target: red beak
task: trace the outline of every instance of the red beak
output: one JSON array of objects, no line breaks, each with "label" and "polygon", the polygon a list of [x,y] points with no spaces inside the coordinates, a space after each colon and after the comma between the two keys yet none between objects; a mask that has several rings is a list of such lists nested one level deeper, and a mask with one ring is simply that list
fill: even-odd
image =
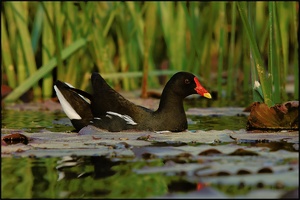
[{"label": "red beak", "polygon": [[208,93],[206,89],[200,84],[199,80],[195,77],[194,80],[196,84],[196,86],[195,90],[198,94],[202,96],[210,99],[212,98],[210,93]]}]

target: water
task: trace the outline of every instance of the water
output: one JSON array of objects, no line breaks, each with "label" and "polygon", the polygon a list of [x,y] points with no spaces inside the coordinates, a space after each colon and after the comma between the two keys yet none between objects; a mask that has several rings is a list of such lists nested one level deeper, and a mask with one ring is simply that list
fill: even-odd
[{"label": "water", "polygon": [[[144,161],[135,162],[113,161],[104,157],[98,156],[94,157],[52,158],[2,158],[2,198],[91,198],[95,197],[102,198],[114,198],[121,197],[128,198],[153,196],[162,195],[167,191],[167,183],[175,177],[163,178],[160,174],[150,175],[138,175],[131,170],[137,168],[147,165],[161,165],[160,161],[154,161],[150,162]],[[66,161],[63,159],[69,159]]]},{"label": "water", "polygon": [[11,129],[16,129],[23,130],[30,133],[31,132],[37,132],[42,130],[45,129],[55,132],[64,131],[70,131],[74,129],[70,126],[70,124],[69,120],[62,120],[62,118],[66,118],[66,115],[62,112],[39,111],[29,111],[7,110],[2,110],[2,128]]},{"label": "water", "polygon": [[[160,173],[154,174],[138,174],[132,171],[145,166],[160,166],[164,163],[160,160],[132,162],[132,160],[128,162],[120,161],[112,161],[104,157],[96,157],[73,157],[73,160],[69,160],[64,162],[62,158],[4,158],[2,161],[2,198],[91,198],[95,197],[102,198],[116,198],[120,197],[127,198],[139,198],[155,196],[161,196],[172,190],[172,183],[176,181],[180,183],[180,176],[164,176]],[[198,183],[190,183],[189,189],[176,189],[176,191],[186,192],[188,190],[196,190]]]},{"label": "water", "polygon": [[[212,156],[191,158],[189,154],[181,154],[183,155],[172,157],[158,157],[149,155],[142,158],[131,157],[83,156],[47,157],[37,157],[33,156],[25,157],[2,157],[1,168],[1,198],[135,198],[168,197],[171,195],[187,195],[196,193],[200,197],[220,197],[224,198],[247,194],[258,189],[267,189],[272,191],[269,195],[275,194],[279,191],[288,191],[297,188],[297,186],[291,186],[284,182],[275,184],[260,183],[256,181],[254,186],[238,181],[234,184],[230,183],[213,183],[206,187],[206,182],[202,182],[203,178],[210,178],[197,175],[192,170],[185,172],[185,167],[183,166],[181,171],[168,171],[151,173],[146,169],[151,169],[157,167],[168,166],[173,167],[177,165],[188,164],[188,166],[195,164],[199,165],[200,170],[207,163],[215,162],[212,159],[217,157]],[[73,128],[63,112],[26,111],[2,110],[2,128],[6,129],[23,130],[27,132],[41,132],[46,129],[55,132],[73,131]],[[204,116],[188,115],[189,130],[225,130],[223,129],[235,130],[244,129],[247,121],[247,116]],[[293,152],[293,144],[286,143],[275,150],[284,149]],[[274,163],[296,163],[297,159],[277,158],[281,160]],[[212,176],[224,180],[229,180],[228,176],[224,176],[220,172]],[[233,158],[221,156],[216,162],[224,163],[224,161]],[[263,145],[266,146],[277,145],[277,143]],[[146,173],[140,173],[139,170],[146,170]],[[269,162],[266,157],[267,163],[275,162],[271,159]],[[161,148],[159,146],[152,145],[156,148]],[[295,173],[290,168],[290,173]],[[298,178],[297,174],[292,176]],[[255,144],[248,144],[254,147]],[[203,144],[195,144],[200,146]],[[164,146],[171,146],[167,144]],[[292,175],[288,174],[287,177]]]},{"label": "water", "polygon": [[[135,160],[134,158],[115,158],[109,159],[103,156],[89,156],[87,157],[68,156],[60,158],[55,157],[39,158],[32,157],[26,158],[12,157],[2,158],[1,175],[2,173],[1,198],[139,198],[164,197],[171,194],[175,195],[195,192],[199,192],[198,198],[205,191],[204,188],[213,190],[205,194],[214,197],[218,197],[218,190],[223,198],[232,196],[243,195],[258,189],[269,189],[273,192],[295,189],[295,186],[291,187],[285,183],[278,182],[274,184],[266,184],[259,180],[253,184],[249,184],[243,182],[245,175],[241,174],[242,179],[235,184],[229,183],[222,183],[230,176],[220,174],[212,177],[219,177],[221,183],[211,183],[208,188],[202,180],[205,176],[180,172],[137,173],[137,170],[163,166],[167,163],[174,163],[182,164],[182,160],[173,158],[163,159],[156,158]],[[193,161],[184,161],[191,164],[197,163],[197,159]],[[264,177],[264,174],[259,175]]]},{"label": "water", "polygon": [[[45,129],[55,132],[73,131],[74,129],[64,113],[63,112],[35,111],[26,111],[6,110],[2,110],[2,128],[11,129],[18,129],[23,130],[27,132],[38,132]],[[188,115],[189,122],[188,130],[221,130],[226,129],[233,130],[237,130],[245,128],[247,120],[247,116],[198,116]]]},{"label": "water", "polygon": [[245,116],[196,116],[188,116],[192,121],[188,126],[189,131],[190,130],[206,130],[204,131],[213,130],[225,130],[223,129],[234,130],[245,129],[247,121],[247,117]]}]

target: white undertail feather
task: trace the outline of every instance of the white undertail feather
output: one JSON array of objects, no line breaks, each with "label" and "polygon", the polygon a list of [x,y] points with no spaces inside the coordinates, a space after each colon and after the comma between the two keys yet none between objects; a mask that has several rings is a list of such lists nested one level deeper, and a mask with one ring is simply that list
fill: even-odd
[{"label": "white undertail feather", "polygon": [[110,117],[109,114],[111,115],[114,115],[119,117],[125,120],[127,124],[133,125],[137,125],[137,124],[130,116],[126,115],[122,115],[118,113],[109,111],[107,113],[108,115],[105,116]]},{"label": "white undertail feather", "polygon": [[54,88],[56,92],[58,98],[63,109],[65,113],[68,117],[68,118],[72,120],[73,119],[82,119],[78,114],[72,107],[69,103],[65,98],[57,87],[58,86],[54,86]]}]

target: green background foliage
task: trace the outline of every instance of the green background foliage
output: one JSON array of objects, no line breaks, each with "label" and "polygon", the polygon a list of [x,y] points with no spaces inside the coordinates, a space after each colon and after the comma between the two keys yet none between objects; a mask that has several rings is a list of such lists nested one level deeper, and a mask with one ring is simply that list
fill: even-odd
[{"label": "green background foliage", "polygon": [[[13,89],[12,93],[5,97],[5,101],[10,102],[17,101],[20,96],[32,88],[35,99],[46,99],[53,96],[53,84],[56,79],[63,80],[82,90],[88,90],[91,71],[96,71],[102,74],[112,86],[128,90],[142,88],[142,95],[148,88],[161,87],[165,82],[159,81],[159,75],[165,75],[169,77],[177,71],[189,71],[200,77],[202,84],[211,91],[217,91],[221,99],[234,100],[240,95],[253,96],[253,100],[265,101],[269,105],[292,99],[298,99],[298,29],[299,3],[286,1],[278,2],[126,2],[8,2],[1,2],[1,38],[2,60],[1,64],[2,78],[2,84],[7,85]],[[293,77],[294,91],[292,96],[288,96],[286,90],[288,77]],[[260,81],[262,87],[253,90],[254,81]]]}]

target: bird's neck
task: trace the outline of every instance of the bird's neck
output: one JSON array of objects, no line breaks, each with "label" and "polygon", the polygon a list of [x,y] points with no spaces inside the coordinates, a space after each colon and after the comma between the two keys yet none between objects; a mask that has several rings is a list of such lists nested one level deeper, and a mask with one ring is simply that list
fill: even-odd
[{"label": "bird's neck", "polygon": [[170,111],[170,112],[174,112],[174,114],[177,114],[177,112],[181,113],[185,113],[183,105],[183,98],[180,97],[171,92],[166,93],[168,92],[163,91],[159,105],[158,110],[156,111],[161,112],[161,111],[165,112]]}]

